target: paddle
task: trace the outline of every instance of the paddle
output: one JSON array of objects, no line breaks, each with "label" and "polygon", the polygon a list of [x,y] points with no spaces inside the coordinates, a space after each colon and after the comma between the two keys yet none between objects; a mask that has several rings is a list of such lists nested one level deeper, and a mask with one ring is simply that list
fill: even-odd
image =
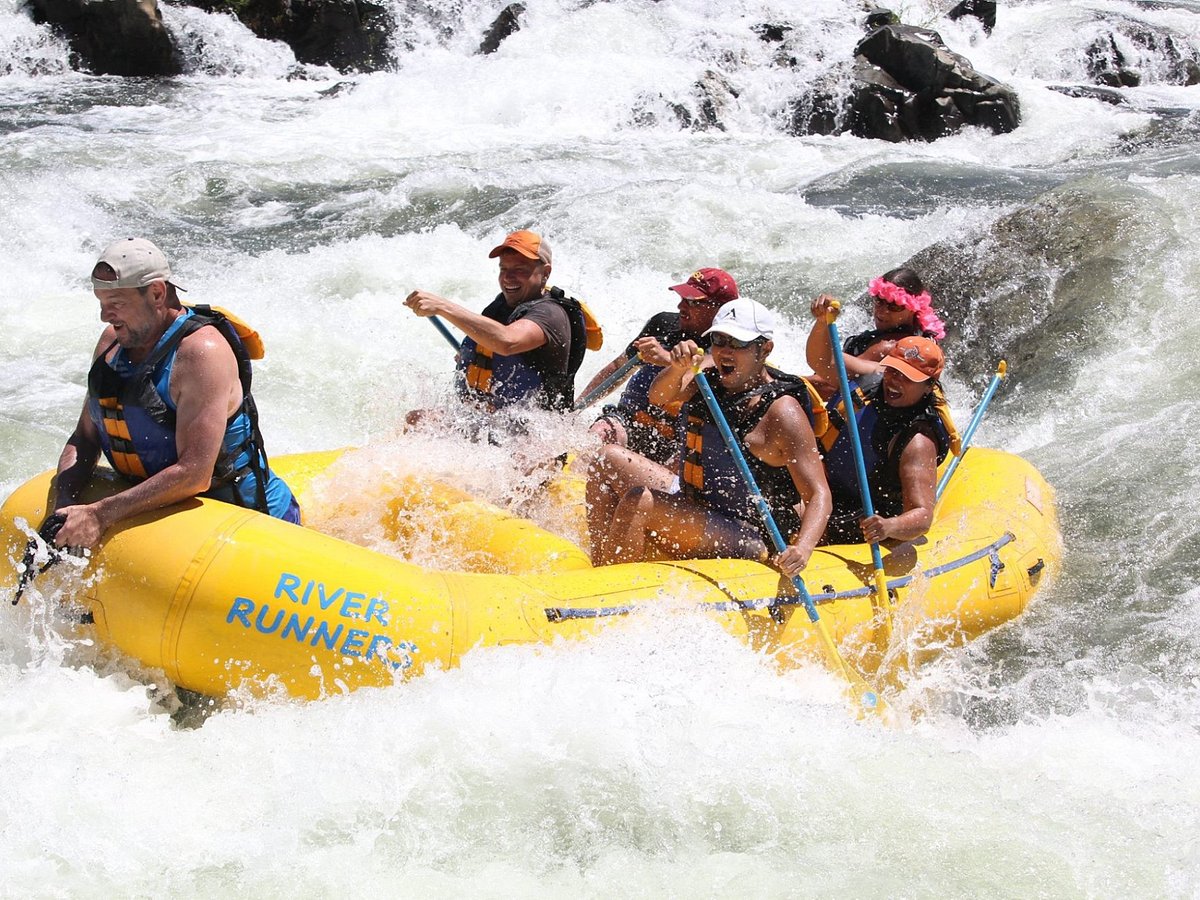
[{"label": "paddle", "polygon": [[573,410],[577,411],[585,408],[606,395],[627,376],[630,371],[642,361],[636,353],[598,385],[575,402]]},{"label": "paddle", "polygon": [[[698,363],[693,369],[695,381],[703,396],[708,408],[765,524],[777,553],[782,552],[787,546],[779,530],[769,506],[758,487],[753,475],[704,374],[700,371]],[[883,714],[887,708],[883,700],[844,659],[836,647],[823,619],[819,617],[814,603],[801,575],[794,575],[792,581],[811,622],[816,626],[823,645],[832,664],[841,673],[853,690],[852,696],[860,717],[867,712]]]},{"label": "paddle", "polygon": [[[57,547],[54,542],[59,531],[66,522],[66,516],[60,513],[54,513],[43,522],[38,531],[38,536],[28,541],[21,563],[22,570],[12,602],[14,606],[18,604],[25,590],[35,577],[45,572],[59,561],[65,551]],[[39,567],[35,564],[39,543],[44,544],[48,551],[48,560]]]},{"label": "paddle", "polygon": [[[850,438],[855,464],[859,492],[865,518],[875,515],[869,487],[860,437],[854,410],[836,318],[840,311],[840,303],[833,301],[826,316],[833,358],[838,374],[840,391],[846,413],[845,419]],[[892,619],[884,569],[878,542],[871,542],[870,546],[874,568],[875,598],[877,607],[883,612],[884,643],[890,643],[892,634]]]},{"label": "paddle", "polygon": [[941,498],[950,479],[965,455],[986,410],[1007,372],[1006,361],[1001,360],[996,373],[993,376],[962,437],[959,455],[955,456],[945,471],[936,489],[935,502]]},{"label": "paddle", "polygon": [[461,350],[461,341],[457,340],[447,326],[436,316],[428,316],[429,320],[453,348],[457,352]]}]

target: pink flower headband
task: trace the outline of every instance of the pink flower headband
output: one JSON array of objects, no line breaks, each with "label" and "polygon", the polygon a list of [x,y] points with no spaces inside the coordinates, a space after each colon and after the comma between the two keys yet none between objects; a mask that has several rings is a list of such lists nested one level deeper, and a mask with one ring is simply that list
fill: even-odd
[{"label": "pink flower headband", "polygon": [[931,304],[931,297],[927,290],[914,296],[902,287],[877,276],[869,284],[869,294],[894,305],[914,311],[919,328],[932,335],[935,340],[942,340],[945,336],[944,324],[933,310]]}]

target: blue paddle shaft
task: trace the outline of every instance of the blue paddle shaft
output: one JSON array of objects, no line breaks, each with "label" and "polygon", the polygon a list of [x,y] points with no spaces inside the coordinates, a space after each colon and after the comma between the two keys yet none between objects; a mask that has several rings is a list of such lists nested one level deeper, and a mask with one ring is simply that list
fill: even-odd
[{"label": "blue paddle shaft", "polygon": [[1004,377],[1003,371],[998,371],[992,378],[963,435],[959,454],[952,460],[943,475],[937,487],[935,499],[940,499],[951,477],[965,455],[973,439],[974,434],[980,424],[984,414]]},{"label": "blue paddle shaft", "polygon": [[[831,320],[828,324],[833,359],[838,373],[839,385],[845,411],[845,426],[849,432],[854,459],[858,486],[865,517],[870,517],[875,514],[870,493],[858,425],[841,346],[839,331],[835,321]],[[870,545],[875,570],[883,569],[881,554],[877,543],[873,542]]]},{"label": "blue paddle shaft", "polygon": [[456,339],[449,329],[437,316],[430,316],[429,320],[453,348],[457,351],[461,350],[461,342]]},{"label": "blue paddle shaft", "polygon": [[635,354],[614,372],[592,390],[576,401],[573,408],[579,411],[604,396],[640,362],[639,356]]},{"label": "blue paddle shaft", "polygon": [[[713,418],[764,522],[777,552],[782,552],[787,546],[779,530],[772,513],[755,480],[739,444],[735,438],[704,374],[697,370],[693,376],[703,396]],[[819,618],[815,605],[801,576],[797,575],[791,578],[810,619],[814,624]]]}]

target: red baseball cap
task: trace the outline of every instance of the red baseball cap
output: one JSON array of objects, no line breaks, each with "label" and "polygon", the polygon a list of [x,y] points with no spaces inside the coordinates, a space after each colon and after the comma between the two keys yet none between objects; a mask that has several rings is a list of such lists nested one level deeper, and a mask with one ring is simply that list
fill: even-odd
[{"label": "red baseball cap", "polygon": [[701,268],[692,274],[685,283],[670,286],[669,290],[677,292],[681,297],[691,300],[707,300],[719,306],[739,298],[737,285],[733,277],[720,268]]},{"label": "red baseball cap", "polygon": [[922,382],[940,377],[944,366],[944,355],[939,346],[931,340],[923,337],[911,336],[898,341],[889,355],[881,361],[880,365],[895,369],[914,382]]},{"label": "red baseball cap", "polygon": [[491,250],[488,258],[495,258],[506,249],[514,251],[527,258],[550,264],[552,260],[550,245],[538,234],[528,230],[520,230],[508,234],[503,242]]}]

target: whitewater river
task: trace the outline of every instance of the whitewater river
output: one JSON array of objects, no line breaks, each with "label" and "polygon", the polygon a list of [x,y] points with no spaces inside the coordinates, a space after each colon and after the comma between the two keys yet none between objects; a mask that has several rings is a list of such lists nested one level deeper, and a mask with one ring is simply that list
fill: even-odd
[{"label": "whitewater river", "polygon": [[[1170,29],[1193,55],[1200,43],[1200,3],[1004,2],[994,36],[936,20],[937,2],[902,4],[906,22],[936,23],[947,43],[1020,92],[1025,124],[1005,137],[970,131],[924,146],[782,133],[783,100],[859,39],[853,1],[527,0],[526,27],[488,58],[472,53],[501,4],[433,0],[402,14],[395,72],[353,78],[308,68],[299,79],[289,50],[257,40],[230,19],[167,6],[163,17],[185,48],[190,74],[164,83],[73,75],[64,46],[0,2],[0,478],[0,495],[52,465],[79,412],[99,312],[85,280],[99,249],[113,238],[145,234],[163,245],[189,298],[233,308],[263,332],[269,353],[256,368],[256,392],[271,453],[360,446],[357,467],[323,488],[343,512],[330,527],[367,542],[371,489],[398,470],[434,471],[498,499],[514,489],[499,453],[399,433],[403,410],[445,402],[452,362],[441,336],[399,304],[422,286],[480,308],[494,292],[495,264],[485,254],[508,229],[537,227],[555,244],[554,281],[589,302],[614,340],[582,373],[588,378],[696,266],[721,265],[789,322],[777,340],[779,361],[801,370],[808,299],[821,289],[856,299],[868,280],[934,243],[973,235],[1052,188],[1078,184],[1128,205],[1127,260],[1058,312],[1057,339],[1015,365],[977,440],[1024,454],[1057,489],[1065,543],[1064,569],[1021,619],[920,669],[893,699],[906,723],[896,729],[857,724],[844,713],[833,678],[817,667],[780,673],[711,623],[678,616],[608,633],[582,646],[492,649],[416,682],[309,703],[239,698],[208,709],[126,660],[64,636],[30,603],[13,610],[0,591],[0,888],[4,896],[809,896],[1192,897],[1200,895],[1200,592],[1197,588],[1200,336],[1200,89],[1167,86],[1152,57],[1140,60],[1147,78],[1122,107],[1052,92],[1045,85],[1084,81],[1087,47],[1109,17]],[[739,90],[720,131],[681,131],[670,104],[694,105],[691,85],[715,67]],[[949,392],[963,421],[982,390],[981,325],[963,320],[950,346]],[[797,18],[791,69],[778,68],[750,25]],[[1086,233],[1041,274],[1052,282],[1095,245]],[[539,436],[550,447],[578,442],[585,420]],[[974,359],[971,378],[954,375],[954,357]],[[846,328],[866,323],[865,308],[850,308]]]}]

